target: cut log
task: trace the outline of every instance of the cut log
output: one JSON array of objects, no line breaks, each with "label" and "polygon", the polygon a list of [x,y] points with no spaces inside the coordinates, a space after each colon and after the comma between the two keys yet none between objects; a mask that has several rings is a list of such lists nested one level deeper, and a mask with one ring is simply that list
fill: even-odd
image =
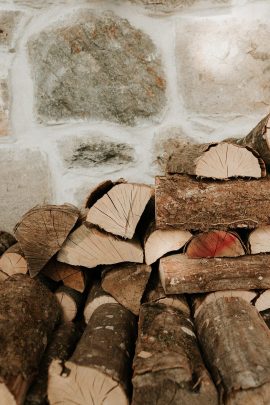
[{"label": "cut log", "polygon": [[49,371],[49,378],[48,397],[51,404],[67,405],[72,404],[92,404],[125,405],[129,405],[131,367],[131,361],[133,353],[136,330],[136,318],[132,313],[117,303],[102,305],[95,310],[75,351],[70,360],[63,364],[59,360],[55,360],[52,364]]},{"label": "cut log", "polygon": [[2,271],[8,275],[11,276],[15,274],[26,274],[28,271],[27,263],[18,243],[16,243],[6,250],[4,254],[1,256],[0,261],[0,267],[1,271]]},{"label": "cut log", "polygon": [[86,278],[83,271],[80,267],[76,266],[72,266],[68,264],[59,262],[55,259],[51,259],[47,264],[42,271],[45,276],[57,282],[62,281],[65,286],[73,289],[80,292],[84,292],[86,285]]},{"label": "cut log", "polygon": [[185,252],[189,258],[194,258],[222,257],[236,257],[245,255],[246,251],[239,237],[236,233],[224,231],[213,230],[208,232],[199,234],[193,237],[187,246]]},{"label": "cut log", "polygon": [[255,303],[255,306],[259,312],[266,311],[264,310],[270,309],[270,290],[268,289],[260,294]]},{"label": "cut log", "polygon": [[167,172],[171,174],[186,174],[209,178],[220,179],[226,179],[234,177],[241,177],[258,178],[266,176],[266,170],[264,162],[259,156],[259,154],[251,148],[226,142],[221,143],[207,144],[186,144],[181,148],[177,148],[176,152],[169,157],[167,168]]},{"label": "cut log", "polygon": [[46,264],[60,249],[72,228],[73,228],[79,216],[79,212],[77,208],[68,204],[58,206],[54,205],[37,206],[27,212],[16,226],[14,232],[26,259],[31,277],[36,276]]},{"label": "cut log", "polygon": [[144,239],[145,261],[148,265],[152,264],[158,260],[162,256],[169,252],[179,250],[191,239],[192,235],[190,232],[182,230],[177,229],[161,230],[156,229],[156,225],[152,222],[146,234]]},{"label": "cut log", "polygon": [[268,309],[266,310],[261,312],[260,314],[262,317],[264,321],[270,330],[270,309]]},{"label": "cut log", "polygon": [[252,254],[263,253],[270,252],[270,227],[269,225],[267,226],[259,227],[253,230],[250,234],[248,239],[248,243],[251,255]]},{"label": "cut log", "polygon": [[249,134],[245,137],[238,139],[231,138],[226,141],[237,143],[236,144],[249,147],[257,151],[266,164],[269,165],[270,163],[270,114],[269,114],[261,120],[255,128],[253,128]]},{"label": "cut log", "polygon": [[97,225],[106,231],[129,239],[133,238],[138,223],[145,209],[147,204],[152,197],[154,193],[153,189],[149,186],[141,184],[133,184],[123,183],[115,186],[106,194],[95,203],[90,209],[87,216],[87,220],[89,223]]},{"label": "cut log", "polygon": [[179,175],[164,177],[156,177],[156,217],[157,227],[163,229],[167,229],[171,227],[180,229],[193,230],[208,231],[212,229],[225,230],[236,228],[254,228],[260,226],[269,225],[270,199],[269,193],[270,181],[268,178],[257,180],[251,180],[247,182],[241,179],[222,182],[209,181],[199,181],[188,176]]},{"label": "cut log", "polygon": [[102,273],[102,288],[117,300],[121,304],[136,315],[140,314],[139,313],[141,301],[144,292],[151,273],[151,267],[145,264],[124,264],[105,269]]},{"label": "cut log", "polygon": [[123,183],[127,183],[125,182],[127,181],[121,178],[113,183],[111,180],[106,180],[100,183],[90,191],[90,192],[86,198],[85,204],[85,208],[90,208],[101,198],[112,189],[115,185]]},{"label": "cut log", "polygon": [[72,321],[74,320],[78,312],[80,306],[82,302],[82,294],[75,290],[71,288],[64,286],[60,286],[55,293],[57,299],[62,309],[62,318],[63,322],[67,322]]},{"label": "cut log", "polygon": [[47,405],[48,372],[49,367],[52,362],[56,358],[63,362],[67,360],[71,355],[80,336],[78,329],[73,322],[66,322],[68,323],[63,323],[57,328],[52,337],[51,341],[46,350],[42,359],[39,369],[38,375],[27,394],[26,400],[24,405]]},{"label": "cut log", "polygon": [[184,254],[177,254],[160,259],[159,269],[160,277],[165,293],[169,294],[197,293],[226,290],[237,290],[266,289],[270,288],[270,255],[248,255],[237,258],[221,258],[199,259],[190,259]]},{"label": "cut log", "polygon": [[107,304],[111,304],[115,303],[116,304],[117,302],[113,297],[101,288],[101,282],[96,280],[96,281],[91,288],[90,292],[88,295],[85,306],[84,311],[84,318],[86,323],[90,322],[89,321],[96,309],[102,305]]},{"label": "cut log", "polygon": [[222,297],[210,302],[202,307],[195,319],[195,323],[198,336],[205,359],[220,393],[221,402],[227,405],[237,405],[254,404],[266,405],[270,403],[270,331],[258,313],[255,307],[238,297]]},{"label": "cut log", "polygon": [[26,393],[33,379],[37,373],[38,366],[52,332],[60,316],[60,309],[54,295],[37,280],[33,280],[27,275],[17,274],[0,284],[0,299],[1,303],[0,312],[0,391],[1,405],[23,405]]},{"label": "cut log", "polygon": [[69,235],[57,256],[58,261],[77,266],[83,266],[89,268],[93,268],[99,265],[105,265],[123,262],[132,262],[143,263],[143,250],[138,240],[123,240],[109,234],[103,232],[93,227],[88,227],[82,225]]},{"label": "cut log", "polygon": [[14,244],[16,243],[16,239],[9,233],[4,231],[0,231],[0,256],[10,247]]},{"label": "cut log", "polygon": [[141,306],[139,321],[139,330],[135,356],[133,364],[133,394],[132,405],[170,404],[175,405],[218,405],[218,399],[215,387],[203,363],[197,343],[192,322],[188,314],[175,307],[158,303],[146,303]]}]

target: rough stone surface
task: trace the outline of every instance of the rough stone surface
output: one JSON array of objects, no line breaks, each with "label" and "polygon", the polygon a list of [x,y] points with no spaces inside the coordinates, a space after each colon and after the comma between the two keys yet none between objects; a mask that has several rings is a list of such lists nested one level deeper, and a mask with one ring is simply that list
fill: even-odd
[{"label": "rough stone surface", "polygon": [[9,134],[9,97],[8,84],[7,80],[3,79],[0,79],[0,137],[4,136]]},{"label": "rough stone surface", "polygon": [[[233,0],[129,0],[133,3],[140,4],[144,5],[151,10],[159,12],[169,12],[176,11],[179,9],[184,9],[188,8],[192,6],[200,8],[215,6],[220,6],[225,5],[227,6],[231,4]],[[235,0],[238,1],[240,0]]]},{"label": "rough stone surface", "polygon": [[96,135],[92,137],[81,137],[67,138],[63,141],[59,142],[59,149],[68,168],[87,168],[96,167],[101,165],[111,167],[118,168],[125,165],[129,165],[135,161],[134,152],[133,148],[127,144],[122,142],[111,141],[109,138]]},{"label": "rough stone surface", "polygon": [[149,37],[141,31],[130,25],[128,21],[118,17],[109,11],[99,15],[86,10],[71,21],[66,21],[61,25],[42,32],[29,42],[29,51],[35,82],[36,108],[39,119],[44,122],[61,121],[68,119],[79,119],[90,118],[98,120],[108,120],[124,124],[133,125],[141,118],[147,118],[157,115],[165,105],[165,89],[166,85],[159,56],[153,43]]},{"label": "rough stone surface", "polygon": [[25,149],[16,148],[16,152],[10,147],[1,150],[0,169],[1,176],[0,187],[0,229],[5,231],[12,232],[14,226],[23,214],[35,205],[51,202],[52,198],[49,170],[47,165],[47,161],[39,151],[32,151]]},{"label": "rough stone surface", "polygon": [[270,105],[270,93],[269,89],[270,75],[270,45],[269,38],[270,34],[269,21],[263,18],[239,17],[221,17],[216,18],[196,18],[178,21],[177,38],[176,44],[179,91],[184,100],[187,109],[196,113],[207,114],[222,114],[231,113],[235,115],[253,113]]},{"label": "rough stone surface", "polygon": [[0,46],[10,46],[12,43],[12,41],[14,30],[19,19],[21,14],[19,11],[0,11]]}]

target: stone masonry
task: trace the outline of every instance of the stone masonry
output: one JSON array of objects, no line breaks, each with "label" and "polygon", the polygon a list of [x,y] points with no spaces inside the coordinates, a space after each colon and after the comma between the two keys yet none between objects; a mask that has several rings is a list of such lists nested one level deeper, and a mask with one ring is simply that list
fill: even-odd
[{"label": "stone masonry", "polygon": [[113,180],[123,177],[130,181],[152,183],[156,174],[163,173],[170,152],[192,139],[202,142],[214,141],[233,136],[243,136],[269,111],[270,99],[270,2],[266,0],[6,0],[0,0],[0,230],[11,231],[22,214],[34,205],[46,202],[57,203],[70,202],[80,206],[91,188],[97,183],[109,178]]}]

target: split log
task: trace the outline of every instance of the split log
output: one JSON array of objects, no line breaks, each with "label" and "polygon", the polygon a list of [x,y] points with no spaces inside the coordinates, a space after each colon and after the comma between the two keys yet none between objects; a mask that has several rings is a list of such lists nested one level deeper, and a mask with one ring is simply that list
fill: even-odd
[{"label": "split log", "polygon": [[267,290],[262,292],[256,300],[255,305],[255,306],[259,312],[261,312],[269,309],[270,307],[270,291],[269,289]]},{"label": "split log", "polygon": [[80,336],[78,329],[73,322],[66,322],[68,323],[63,323],[57,328],[52,337],[51,341],[46,350],[43,357],[39,368],[39,372],[37,377],[34,381],[29,390],[27,394],[26,400],[24,405],[47,405],[48,403],[47,399],[48,377],[48,370],[52,361],[56,358],[63,362],[67,360],[71,355]]},{"label": "split log", "polygon": [[133,394],[132,405],[150,405],[154,404],[189,405],[217,405],[218,401],[216,389],[203,363],[197,343],[192,322],[188,314],[173,306],[157,303],[146,303],[141,306],[139,321],[139,330],[135,356],[133,364]]},{"label": "split log", "polygon": [[258,313],[255,307],[238,297],[222,297],[210,302],[202,307],[195,319],[197,333],[205,359],[220,393],[221,401],[226,405],[244,405],[248,404],[261,405],[266,405],[270,403],[270,331]]},{"label": "split log", "polygon": [[136,318],[132,313],[117,303],[101,305],[95,310],[75,351],[70,360],[62,364],[60,360],[55,360],[52,364],[49,371],[49,378],[48,397],[51,404],[67,405],[72,404],[92,404],[129,405],[131,368],[131,360],[133,354],[136,330]]},{"label": "split log", "polygon": [[184,254],[177,254],[160,259],[159,269],[160,277],[165,293],[169,294],[198,293],[225,290],[235,290],[242,289],[246,290],[257,289],[265,289],[270,288],[270,255],[248,255],[237,258],[221,258],[199,259],[190,259]]},{"label": "split log", "polygon": [[141,301],[144,292],[151,273],[151,267],[145,264],[124,264],[105,269],[102,273],[102,282],[101,287],[118,301],[121,304],[136,315],[140,314],[139,313]]},{"label": "split log", "polygon": [[189,258],[224,257],[236,257],[245,255],[246,251],[243,244],[240,239],[240,238],[236,233],[224,231],[213,230],[208,232],[199,234],[193,237],[187,246],[185,252]]},{"label": "split log", "polygon": [[141,184],[134,184],[122,183],[115,186],[106,194],[95,203],[90,209],[87,216],[87,220],[89,223],[94,224],[108,232],[129,239],[133,238],[138,223],[148,203],[154,194],[152,187]]},{"label": "split log", "polygon": [[89,227],[82,225],[69,235],[66,241],[63,245],[57,257],[58,261],[77,266],[83,266],[89,268],[93,268],[99,265],[105,265],[123,262],[132,262],[143,263],[143,251],[138,240],[125,240],[118,238],[113,235],[105,233],[93,227]]},{"label": "split log", "polygon": [[38,281],[30,278],[29,276],[19,274],[9,278],[0,285],[0,299],[1,303],[0,312],[0,391],[1,405],[23,405],[26,393],[29,387],[37,373],[39,364],[53,330],[60,317],[60,310],[57,302],[53,294]]},{"label": "split log", "polygon": [[62,318],[64,322],[66,322],[73,321],[75,318],[82,302],[82,294],[75,290],[71,288],[64,286],[60,286],[55,293],[57,299],[62,309]]},{"label": "split log", "polygon": [[113,183],[111,180],[106,180],[100,183],[90,191],[90,192],[86,198],[85,204],[85,208],[91,208],[95,203],[112,189],[115,185],[125,183],[127,181],[121,178]]},{"label": "split log", "polygon": [[270,309],[268,309],[266,310],[261,312],[260,314],[262,317],[264,321],[270,330]]},{"label": "split log", "polygon": [[248,147],[225,142],[220,143],[206,144],[184,144],[182,148],[177,148],[176,152],[170,156],[167,166],[167,172],[171,174],[188,174],[207,178],[222,179],[227,179],[233,177],[241,177],[258,178],[266,176],[266,170],[264,161],[259,156],[258,152]]},{"label": "split log", "polygon": [[1,256],[0,261],[0,269],[5,273],[10,276],[21,273],[22,274],[26,274],[28,271],[27,263],[18,243],[16,243],[6,250],[4,254]]},{"label": "split log", "polygon": [[226,230],[234,228],[253,228],[269,224],[270,199],[269,195],[270,181],[268,178],[257,180],[251,180],[247,182],[240,179],[223,182],[207,181],[199,181],[188,176],[178,175],[164,177],[156,177],[156,220],[158,228],[165,229],[171,227],[192,230],[208,231],[212,229],[221,229]]},{"label": "split log", "polygon": [[156,228],[155,223],[151,223],[147,232],[144,238],[145,260],[146,264],[150,265],[157,261],[161,257],[167,253],[173,251],[179,250],[191,239],[192,235],[190,232],[178,229],[160,230]]},{"label": "split log", "polygon": [[64,285],[82,293],[86,287],[86,278],[83,271],[80,267],[76,266],[72,266],[68,264],[59,262],[53,258],[44,268],[42,272],[45,276],[57,282],[63,282]]},{"label": "split log", "polygon": [[14,232],[27,261],[31,278],[32,277],[36,276],[46,264],[60,249],[72,228],[73,228],[79,216],[79,212],[77,208],[68,204],[58,206],[54,205],[37,206],[27,212],[16,226]]},{"label": "split log", "polygon": [[14,244],[16,243],[16,239],[9,233],[4,231],[0,231],[0,256],[10,247]]},{"label": "split log", "polygon": [[102,305],[107,304],[111,304],[115,303],[116,304],[117,302],[113,297],[101,288],[101,283],[100,281],[96,281],[91,288],[87,298],[84,310],[84,315],[85,323],[88,323],[89,321],[96,309]]},{"label": "split log", "polygon": [[264,253],[270,252],[270,227],[269,225],[267,226],[259,227],[253,230],[250,234],[248,239],[248,243],[250,251],[251,254]]}]

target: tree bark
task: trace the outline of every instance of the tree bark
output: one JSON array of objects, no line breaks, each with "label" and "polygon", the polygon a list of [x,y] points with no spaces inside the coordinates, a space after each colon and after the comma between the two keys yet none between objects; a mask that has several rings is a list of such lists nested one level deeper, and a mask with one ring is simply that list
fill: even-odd
[{"label": "tree bark", "polygon": [[10,247],[14,244],[16,243],[16,239],[9,233],[4,231],[0,231],[0,256]]},{"label": "tree bark", "polygon": [[84,318],[86,323],[88,323],[93,314],[98,307],[104,304],[108,304],[117,303],[117,301],[108,293],[104,290],[103,290],[101,286],[101,282],[96,280],[97,281],[93,284],[87,297],[84,309]]},{"label": "tree bark", "polygon": [[198,181],[187,176],[177,175],[165,177],[156,177],[156,220],[158,228],[164,229],[173,227],[178,229],[208,231],[212,229],[223,230],[238,228],[253,228],[269,224],[270,198],[269,194],[270,180],[267,178],[259,180],[252,180],[248,181],[240,180],[231,180],[226,182],[204,181]]},{"label": "tree bark", "polygon": [[80,307],[82,303],[82,294],[75,290],[71,288],[64,286],[60,286],[55,293],[57,299],[61,308],[62,308],[62,320],[65,322],[73,321],[76,317],[78,313]]}]

